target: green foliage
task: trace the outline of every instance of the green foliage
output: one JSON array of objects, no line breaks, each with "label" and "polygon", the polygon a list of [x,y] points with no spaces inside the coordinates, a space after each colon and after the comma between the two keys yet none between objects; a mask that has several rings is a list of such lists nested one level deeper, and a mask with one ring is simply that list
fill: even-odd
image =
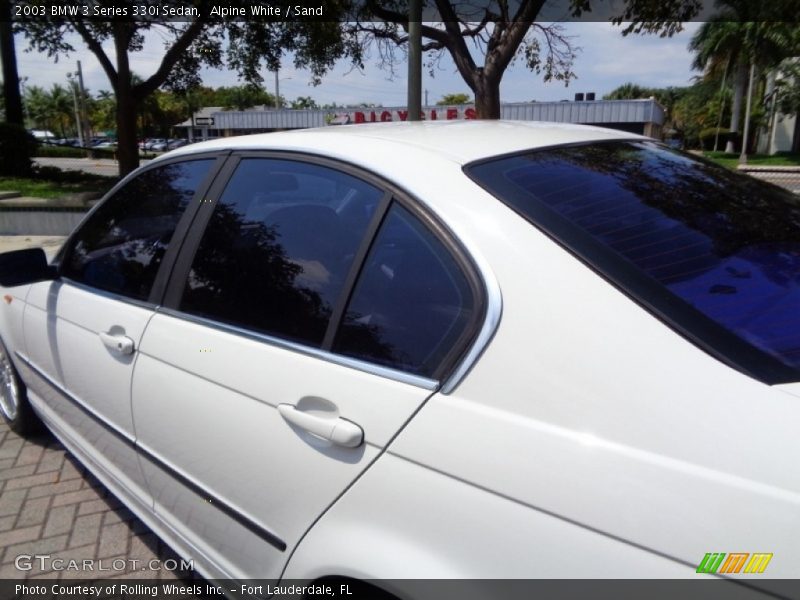
[{"label": "green foliage", "polygon": [[274,95],[267,92],[258,85],[247,85],[217,88],[214,92],[213,101],[209,106],[221,106],[226,110],[237,110],[241,111],[258,105],[276,106],[276,100]]},{"label": "green foliage", "polygon": [[447,94],[443,95],[441,99],[435,103],[440,106],[451,105],[461,105],[468,104],[472,102],[472,98],[468,94],[462,93],[455,93],[451,94]]},{"label": "green foliage", "polygon": [[85,150],[76,147],[47,145],[43,144],[37,146],[33,156],[40,157],[73,158],[83,158],[87,155]]},{"label": "green foliage", "polygon": [[1,122],[0,127],[0,175],[24,175],[30,173],[32,168],[31,160],[36,144],[34,138],[22,126]]},{"label": "green foliage", "polygon": [[655,89],[641,86],[632,82],[628,82],[611,91],[611,92],[603,96],[604,101],[605,100],[643,99],[654,96]]},{"label": "green foliage", "polygon": [[101,90],[96,96],[87,98],[87,109],[90,122],[95,130],[100,131],[107,131],[116,129],[115,115],[116,109],[116,101],[112,93],[106,90]]},{"label": "green foliage", "polygon": [[[120,173],[124,175],[138,166],[137,125],[142,107],[159,88],[185,93],[201,85],[200,73],[202,67],[221,68],[225,66],[237,72],[245,82],[260,85],[264,61],[274,71],[289,52],[296,67],[309,69],[315,82],[342,56],[350,56],[360,65],[360,45],[346,42],[342,33],[343,2],[326,2],[326,21],[253,19],[243,20],[224,19],[211,15],[212,0],[174,0],[170,6],[197,10],[201,17],[192,20],[155,22],[150,20],[124,21],[45,18],[27,21],[17,26],[28,40],[30,50],[54,57],[68,55],[76,50],[74,44],[79,40],[93,52],[107,76],[116,96],[115,129],[118,137]],[[155,31],[165,41],[159,64],[152,74],[137,81],[130,68],[135,54],[145,49],[145,33]],[[75,0],[73,4],[79,12],[91,13],[97,4],[95,0]]]},{"label": "green foliage", "polygon": [[299,96],[294,100],[290,102],[290,107],[293,109],[318,109],[319,107],[312,97],[308,96]]},{"label": "green foliage", "polygon": [[[675,103],[672,116],[672,127],[677,130],[684,141],[685,146],[690,148],[701,147],[701,132],[716,127],[719,119],[719,107],[716,84],[702,81],[688,87]],[[713,138],[711,143],[713,147]]]},{"label": "green foliage", "polygon": [[0,190],[12,190],[20,192],[22,196],[57,199],[74,193],[87,193],[96,198],[100,197],[116,183],[117,178],[107,177],[90,174],[80,171],[63,171],[55,167],[36,167],[26,176],[0,177]]},{"label": "green foliage", "polygon": [[[749,155],[747,158],[748,165],[755,166],[789,166],[800,167],[800,153],[781,152],[774,155]],[[739,162],[739,154],[721,152],[705,151],[703,155],[721,165],[729,168],[736,169]]]},{"label": "green foliage", "polygon": [[724,147],[725,143],[730,139],[736,139],[737,133],[732,133],[726,128],[721,128],[713,127],[700,130],[698,134],[699,143],[702,148],[713,148],[716,141],[719,147]]},{"label": "green foliage", "polygon": [[37,128],[51,131],[62,138],[75,134],[75,122],[74,101],[71,90],[59,84],[53,84],[49,90],[36,86],[30,86],[25,89],[24,98],[24,105],[28,120]]},{"label": "green foliage", "polygon": [[781,67],[781,78],[776,82],[776,86],[779,110],[784,114],[797,114],[800,110],[800,63],[796,60],[789,60]]}]

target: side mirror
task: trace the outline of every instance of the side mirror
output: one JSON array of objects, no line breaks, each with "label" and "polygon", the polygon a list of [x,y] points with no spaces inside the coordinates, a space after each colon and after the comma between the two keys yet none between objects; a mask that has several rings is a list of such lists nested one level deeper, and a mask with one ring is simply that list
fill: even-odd
[{"label": "side mirror", "polygon": [[0,254],[0,285],[7,287],[17,286],[42,281],[53,280],[58,277],[57,268],[48,264],[45,252],[40,248],[35,248],[8,252]]}]

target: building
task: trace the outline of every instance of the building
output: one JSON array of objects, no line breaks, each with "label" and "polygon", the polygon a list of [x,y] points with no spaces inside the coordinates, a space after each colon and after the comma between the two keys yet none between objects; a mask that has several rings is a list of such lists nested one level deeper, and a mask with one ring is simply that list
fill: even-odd
[{"label": "building", "polygon": [[[221,136],[239,135],[282,130],[374,122],[405,121],[408,117],[407,107],[379,107],[326,110],[254,109],[243,111],[225,111],[217,107],[207,107],[195,113],[194,118],[177,125],[190,131],[188,138],[195,140]],[[665,117],[664,108],[653,99],[634,100],[604,100],[518,103],[504,104],[501,108],[502,119],[576,123],[607,127],[657,138],[661,137]],[[423,117],[428,120],[472,119],[476,116],[474,105],[459,106],[428,106],[423,108]]]},{"label": "building", "polygon": [[181,130],[185,130],[185,137],[191,141],[204,140],[223,136],[222,131],[216,127],[214,115],[223,111],[223,107],[204,107],[194,113],[190,119],[176,125],[175,127]]},{"label": "building", "polygon": [[[800,121],[797,114],[784,114],[778,108],[779,99],[781,92],[781,80],[792,82],[793,76],[779,69],[767,73],[766,80],[764,103],[767,108],[766,126],[759,131],[757,149],[759,153],[772,155],[781,152],[800,152]],[[796,65],[800,59],[795,58],[788,61]]]}]

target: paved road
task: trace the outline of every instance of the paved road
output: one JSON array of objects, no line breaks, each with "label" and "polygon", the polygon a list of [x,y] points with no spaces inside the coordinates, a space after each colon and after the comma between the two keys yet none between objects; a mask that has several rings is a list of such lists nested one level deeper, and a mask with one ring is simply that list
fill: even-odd
[{"label": "paved road", "polygon": [[[0,421],[0,579],[38,579],[42,578],[73,579],[141,578],[164,580],[188,579],[198,577],[191,571],[169,570],[175,560],[179,567],[182,561],[139,520],[116,500],[104,486],[80,466],[50,434],[43,434],[35,439],[23,440]],[[66,566],[72,560],[103,559],[102,566],[112,570],[99,572],[100,563],[94,562],[95,570],[55,570],[50,562],[55,559],[63,559]],[[27,559],[16,560],[21,555],[50,555],[44,567],[39,559],[31,561],[30,570],[19,570],[15,563],[27,568]]]}]

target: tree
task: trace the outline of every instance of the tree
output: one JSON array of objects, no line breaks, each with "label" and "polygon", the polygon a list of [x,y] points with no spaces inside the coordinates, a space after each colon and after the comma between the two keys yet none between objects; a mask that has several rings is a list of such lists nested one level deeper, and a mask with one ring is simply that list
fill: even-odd
[{"label": "tree", "polygon": [[11,19],[11,5],[9,0],[0,0],[0,61],[2,61],[3,75],[3,83],[4,115],[7,122],[23,126],[23,110],[20,92],[20,83],[17,69],[16,56]]},{"label": "tree", "polygon": [[800,63],[796,59],[787,61],[782,65],[781,72],[781,78],[777,81],[776,86],[778,90],[778,107],[783,114],[795,114],[800,112]]},{"label": "tree", "polygon": [[58,84],[54,84],[49,91],[37,86],[27,86],[25,94],[25,104],[28,117],[36,127],[54,132],[63,138],[74,132],[74,105],[71,91]]},{"label": "tree", "polygon": [[[511,3],[506,0],[487,0],[479,6],[467,0],[427,0],[428,8],[438,12],[435,18],[425,17],[427,22],[422,24],[423,50],[428,56],[428,65],[432,72],[444,52],[450,54],[461,76],[474,94],[478,118],[500,118],[500,82],[508,66],[519,56],[530,70],[543,76],[545,81],[556,80],[568,84],[575,75],[571,68],[577,49],[558,24],[537,22],[546,0],[521,0]],[[348,30],[355,35],[361,35],[362,44],[377,42],[382,63],[391,67],[397,61],[393,49],[408,42],[408,8],[405,0],[368,0],[352,18],[355,23]],[[670,36],[681,29],[681,23],[695,15],[699,7],[695,0],[625,0],[625,11],[614,19],[614,23],[630,22],[621,33],[657,33]],[[570,14],[578,16],[592,9],[592,0],[569,0]],[[483,64],[472,52],[483,55]]]},{"label": "tree", "polygon": [[97,93],[96,97],[90,99],[86,102],[89,115],[89,120],[93,129],[104,131],[113,130],[115,126],[116,101],[112,93],[107,90],[102,90]]},{"label": "tree", "polygon": [[291,101],[290,106],[293,109],[318,109],[319,107],[313,98],[309,96],[298,96],[295,100]]},{"label": "tree", "polygon": [[648,98],[654,95],[654,89],[641,86],[631,82],[627,82],[611,91],[611,92],[603,96],[603,100],[613,100],[636,99]]},{"label": "tree", "polygon": [[[199,72],[200,66],[220,67],[226,62],[248,82],[261,83],[260,66],[264,59],[270,68],[276,69],[284,51],[293,50],[296,66],[309,68],[316,79],[342,55],[359,51],[356,46],[348,45],[342,36],[334,5],[325,13],[332,21],[278,21],[273,23],[256,19],[233,21],[211,15],[212,0],[173,0],[171,7],[196,8],[199,15],[186,22],[168,21],[164,22],[123,20],[106,21],[86,20],[79,17],[49,17],[28,21],[20,25],[32,49],[57,57],[75,50],[66,37],[67,33],[77,33],[102,66],[116,97],[116,125],[120,174],[124,175],[138,166],[139,160],[136,134],[137,110],[161,85],[176,90],[185,90],[200,84]],[[164,53],[158,68],[140,81],[134,82],[130,64],[131,55],[143,49],[145,32],[158,29],[165,40]],[[82,0],[72,3],[93,11],[94,0]],[[223,41],[227,38],[229,43],[226,55],[227,60],[223,59]],[[113,53],[106,51],[109,42],[113,47]]]},{"label": "tree", "polygon": [[459,105],[468,104],[472,102],[472,100],[468,94],[460,93],[455,93],[453,94],[445,94],[436,104],[440,106],[449,105]]},{"label": "tree", "polygon": [[686,94],[689,88],[685,87],[648,88],[631,82],[627,82],[602,97],[606,100],[640,99],[653,98],[664,108],[665,114],[665,118],[664,129],[677,128],[673,120],[675,106]]},{"label": "tree", "polygon": [[262,87],[254,85],[241,85],[243,86],[221,87],[215,91],[216,100],[215,105],[221,106],[226,110],[245,110],[252,107],[260,105],[271,106],[276,106],[276,99],[273,95],[265,91]]},{"label": "tree", "polygon": [[713,137],[716,133],[716,126],[720,109],[717,91],[717,83],[713,81],[700,81],[687,88],[682,88],[682,92],[672,108],[671,127],[678,131],[678,136],[683,139],[685,147],[700,147],[704,149],[709,135],[713,142]]},{"label": "tree", "polygon": [[[692,66],[698,70],[703,70],[705,78],[727,81],[732,77],[733,97],[729,130],[733,134],[738,133],[744,98],[748,83],[748,71],[751,64],[754,71],[777,66],[783,59],[797,51],[797,26],[791,21],[771,21],[774,7],[766,3],[754,3],[747,0],[718,0],[717,4],[723,11],[701,26],[690,41],[689,49],[696,53]],[[726,152],[734,152],[735,146],[732,137],[727,143]]]}]

